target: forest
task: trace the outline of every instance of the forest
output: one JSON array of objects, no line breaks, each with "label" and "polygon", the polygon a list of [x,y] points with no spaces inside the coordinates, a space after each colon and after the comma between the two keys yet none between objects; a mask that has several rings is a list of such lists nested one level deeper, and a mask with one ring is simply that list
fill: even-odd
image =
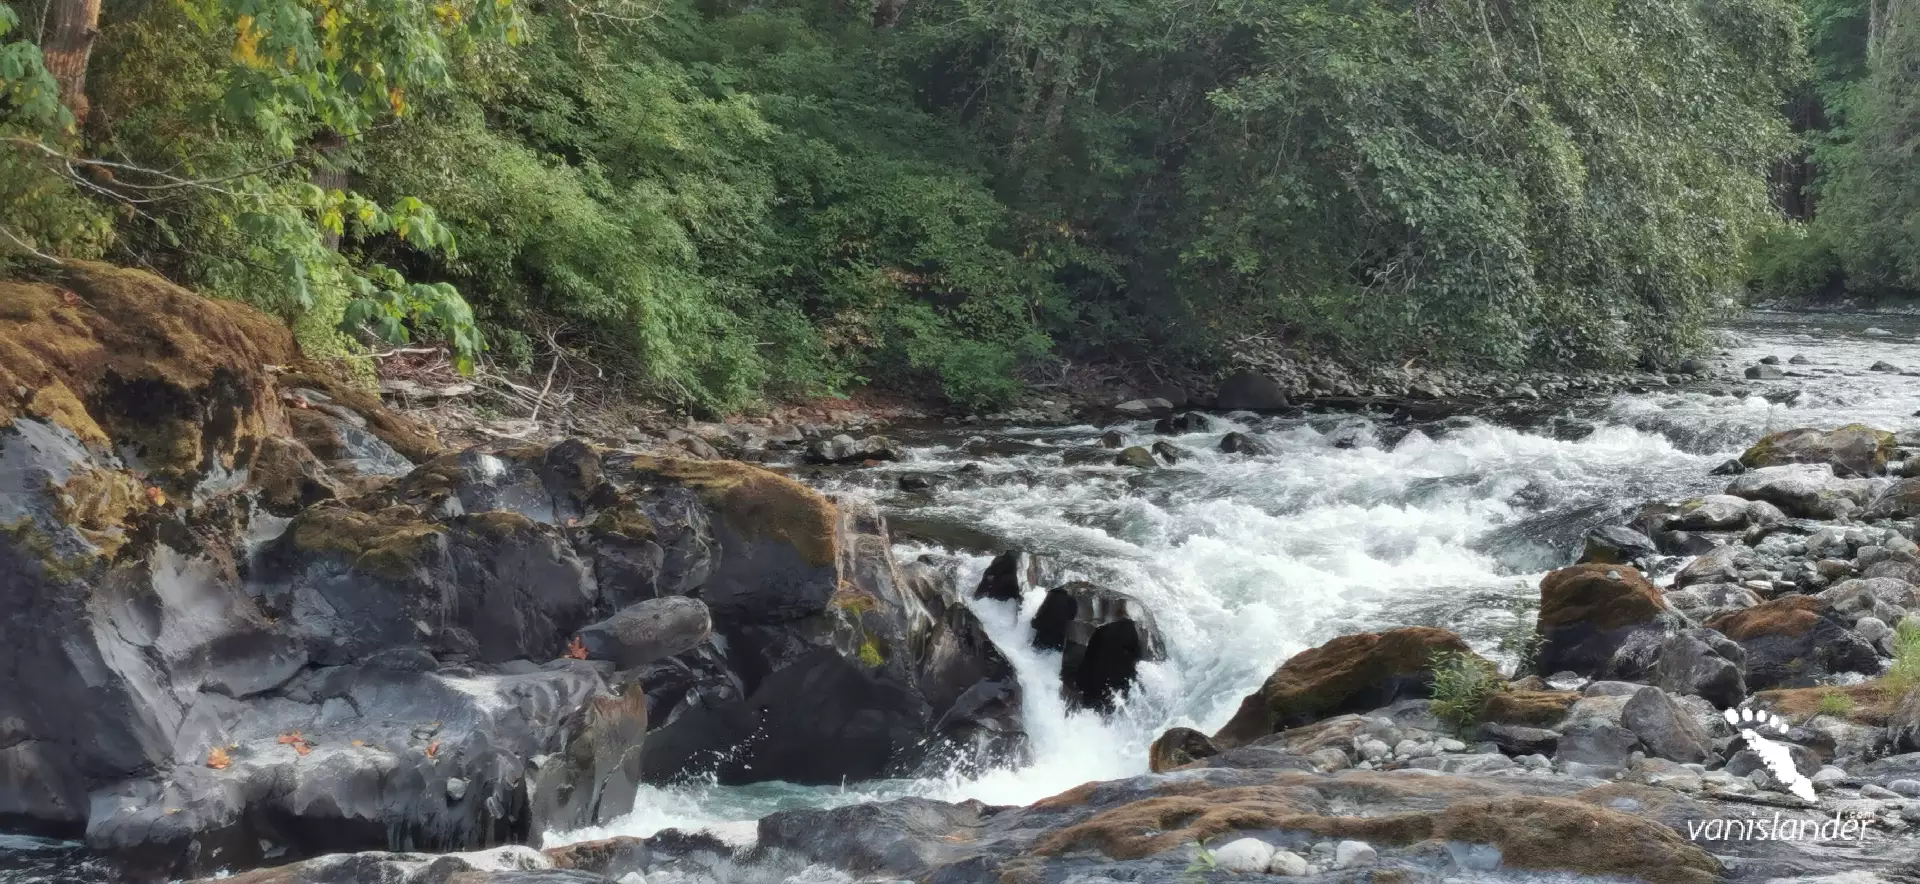
[{"label": "forest", "polygon": [[972,405],[1002,401],[1070,359],[1217,369],[1254,337],[1350,360],[1493,367],[1668,365],[1700,347],[1712,319],[1747,296],[1897,295],[1920,287],[1920,171],[1909,146],[1920,105],[1920,4],[1907,0],[1214,0],[6,0],[0,7],[0,275],[35,276],[77,258],[132,265],[284,317],[309,353],[348,355],[411,338],[444,342],[459,358],[526,367],[541,335],[560,335],[644,395],[715,412],[876,384]]}]

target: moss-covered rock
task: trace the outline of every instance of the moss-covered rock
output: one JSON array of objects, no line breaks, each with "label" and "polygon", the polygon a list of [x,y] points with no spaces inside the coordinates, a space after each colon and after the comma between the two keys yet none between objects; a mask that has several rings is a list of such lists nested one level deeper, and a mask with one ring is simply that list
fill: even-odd
[{"label": "moss-covered rock", "polygon": [[186,493],[210,467],[227,469],[261,440],[286,431],[284,417],[273,395],[268,365],[285,365],[297,356],[291,336],[279,321],[242,305],[203,298],[146,273],[87,262],[70,262],[53,283],[0,282],[0,425],[25,416],[59,425],[101,452],[117,446],[135,458],[135,465],[174,492]]},{"label": "moss-covered rock", "polygon": [[1502,724],[1548,729],[1565,717],[1566,710],[1581,696],[1575,691],[1507,690],[1491,693],[1481,707],[1480,720]]},{"label": "moss-covered rock", "polygon": [[1659,591],[1634,568],[1622,565],[1582,564],[1551,572],[1542,579],[1537,625],[1543,643],[1535,665],[1542,674],[1566,670],[1590,676],[1606,670],[1612,658],[1634,632],[1657,627],[1667,608]]},{"label": "moss-covered rock", "polygon": [[1789,596],[1711,618],[1705,625],[1738,643],[1745,653],[1746,684],[1754,691],[1775,687],[1801,687],[1816,685],[1830,675],[1845,672],[1876,674],[1880,668],[1879,657],[1872,647],[1840,621],[1822,601],[1812,596]]},{"label": "moss-covered rock", "polygon": [[1740,456],[1741,463],[1750,469],[1793,464],[1828,464],[1841,476],[1883,476],[1897,449],[1893,433],[1855,423],[1829,431],[1812,428],[1799,428],[1768,434]]},{"label": "moss-covered rock", "polygon": [[1365,633],[1343,636],[1287,659],[1257,691],[1244,699],[1237,714],[1212,739],[1225,748],[1242,744],[1276,731],[1305,724],[1336,714],[1377,708],[1402,699],[1430,696],[1433,658],[1436,653],[1473,654],[1458,636],[1446,630],[1424,627],[1407,627],[1379,633]]}]

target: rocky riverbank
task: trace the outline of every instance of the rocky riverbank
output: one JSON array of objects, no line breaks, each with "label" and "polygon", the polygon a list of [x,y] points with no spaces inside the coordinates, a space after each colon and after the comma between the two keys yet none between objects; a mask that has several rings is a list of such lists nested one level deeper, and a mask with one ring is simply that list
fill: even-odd
[{"label": "rocky riverbank", "polygon": [[[58,283],[0,285],[0,740],[0,828],[84,840],[138,882],[215,875],[258,884],[821,881],[1027,882],[1220,881],[1265,874],[1328,881],[1518,880],[1549,873],[1655,881],[1899,880],[1920,870],[1920,546],[1920,442],[1860,425],[1773,433],[1727,466],[1723,493],[1653,504],[1589,534],[1581,560],[1541,580],[1533,626],[1496,666],[1450,631],[1417,625],[1341,636],[1284,661],[1220,731],[1171,730],[1152,745],[1152,773],[1082,786],[1021,808],[915,798],[767,815],[750,846],[681,831],[537,849],[544,834],[608,822],[633,809],[639,784],[696,775],[722,782],[845,783],[909,773],[931,760],[1017,761],[1025,748],[1022,684],[967,602],[1044,594],[1025,639],[1059,655],[1059,687],[1071,708],[1107,711],[1168,648],[1155,613],[1122,592],[1056,575],[1044,557],[1007,551],[966,587],[938,559],[895,561],[889,528],[869,504],[827,497],[772,470],[714,456],[773,452],[825,467],[889,459],[886,442],[772,425],[645,438],[446,445],[431,428],[300,358],[276,322],[125,270],[77,265]],[[1121,435],[1060,455],[1153,470],[1182,458],[1178,445]],[[1294,405],[1293,383],[1270,373],[1229,377],[1206,404],[1258,411]],[[1136,390],[1112,409],[1183,433],[1199,421],[1164,391]],[[1219,448],[1246,457],[1259,440],[1228,434]]]}]

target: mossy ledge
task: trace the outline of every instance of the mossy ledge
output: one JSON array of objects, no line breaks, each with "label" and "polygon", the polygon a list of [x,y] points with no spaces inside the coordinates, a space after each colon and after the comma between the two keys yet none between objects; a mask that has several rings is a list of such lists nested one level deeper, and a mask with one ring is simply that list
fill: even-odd
[{"label": "mossy ledge", "polygon": [[831,567],[837,561],[839,513],[833,503],[817,492],[793,480],[740,462],[677,459],[642,455],[634,457],[631,464],[637,476],[654,475],[689,486],[735,530],[749,539],[776,539],[791,545],[810,567]]},{"label": "mossy ledge", "polygon": [[308,509],[298,517],[288,533],[297,549],[341,553],[357,569],[394,579],[404,579],[415,571],[426,552],[445,533],[443,528],[428,521],[410,507],[396,506],[369,513],[338,506],[321,506]]}]

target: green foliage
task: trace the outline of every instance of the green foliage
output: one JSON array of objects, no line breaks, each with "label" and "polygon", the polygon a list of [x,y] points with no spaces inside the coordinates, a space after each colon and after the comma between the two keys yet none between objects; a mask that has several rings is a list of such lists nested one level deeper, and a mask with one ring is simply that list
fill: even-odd
[{"label": "green foliage", "polygon": [[1835,294],[1845,286],[1845,276],[1841,260],[1827,240],[1829,226],[1819,223],[1809,224],[1784,224],[1757,237],[1751,248],[1751,288],[1756,295],[1770,299],[1802,299]]},{"label": "green foliage", "polygon": [[[1785,0],[1591,0],[1390,2],[1102,0],[908,2],[897,26],[875,28],[868,5],[798,0],[598,0],[532,5],[502,0],[188,0],[123,8],[105,21],[88,88],[96,112],[70,140],[31,41],[0,43],[1,116],[61,159],[0,150],[1,171],[30,171],[0,185],[0,227],[58,255],[107,253],[282,313],[309,349],[349,353],[362,330],[394,342],[431,333],[471,360],[489,329],[507,363],[528,365],[535,325],[581,339],[611,374],[688,405],[717,409],[877,382],[983,407],[1009,399],[1055,358],[1113,358],[1210,368],[1251,335],[1364,360],[1615,365],[1672,358],[1693,346],[1719,300],[1741,282],[1746,245],[1769,227],[1765,172],[1792,145],[1777,106],[1804,74],[1801,13]],[[68,156],[121,162],[109,184],[62,172]],[[1820,16],[1823,51],[1842,52],[1852,18]]]},{"label": "green foliage", "polygon": [[1920,685],[1920,624],[1910,617],[1902,620],[1896,628],[1893,661],[1881,677],[1881,685],[1894,696],[1901,696]]},{"label": "green foliage", "polygon": [[1510,622],[1497,632],[1497,650],[1514,659],[1513,675],[1531,672],[1545,640],[1538,627],[1539,597],[1537,593],[1530,593],[1523,587],[1523,594],[1510,598],[1504,606],[1511,617]]},{"label": "green foliage", "polygon": [[1482,707],[1490,696],[1504,687],[1497,670],[1475,655],[1443,650],[1434,652],[1428,662],[1433,676],[1430,709],[1441,721],[1463,730],[1477,723]]},{"label": "green foliage", "polygon": [[1851,715],[1856,707],[1852,698],[1846,694],[1838,691],[1833,691],[1824,694],[1820,697],[1816,710],[1816,714],[1845,718]]}]

